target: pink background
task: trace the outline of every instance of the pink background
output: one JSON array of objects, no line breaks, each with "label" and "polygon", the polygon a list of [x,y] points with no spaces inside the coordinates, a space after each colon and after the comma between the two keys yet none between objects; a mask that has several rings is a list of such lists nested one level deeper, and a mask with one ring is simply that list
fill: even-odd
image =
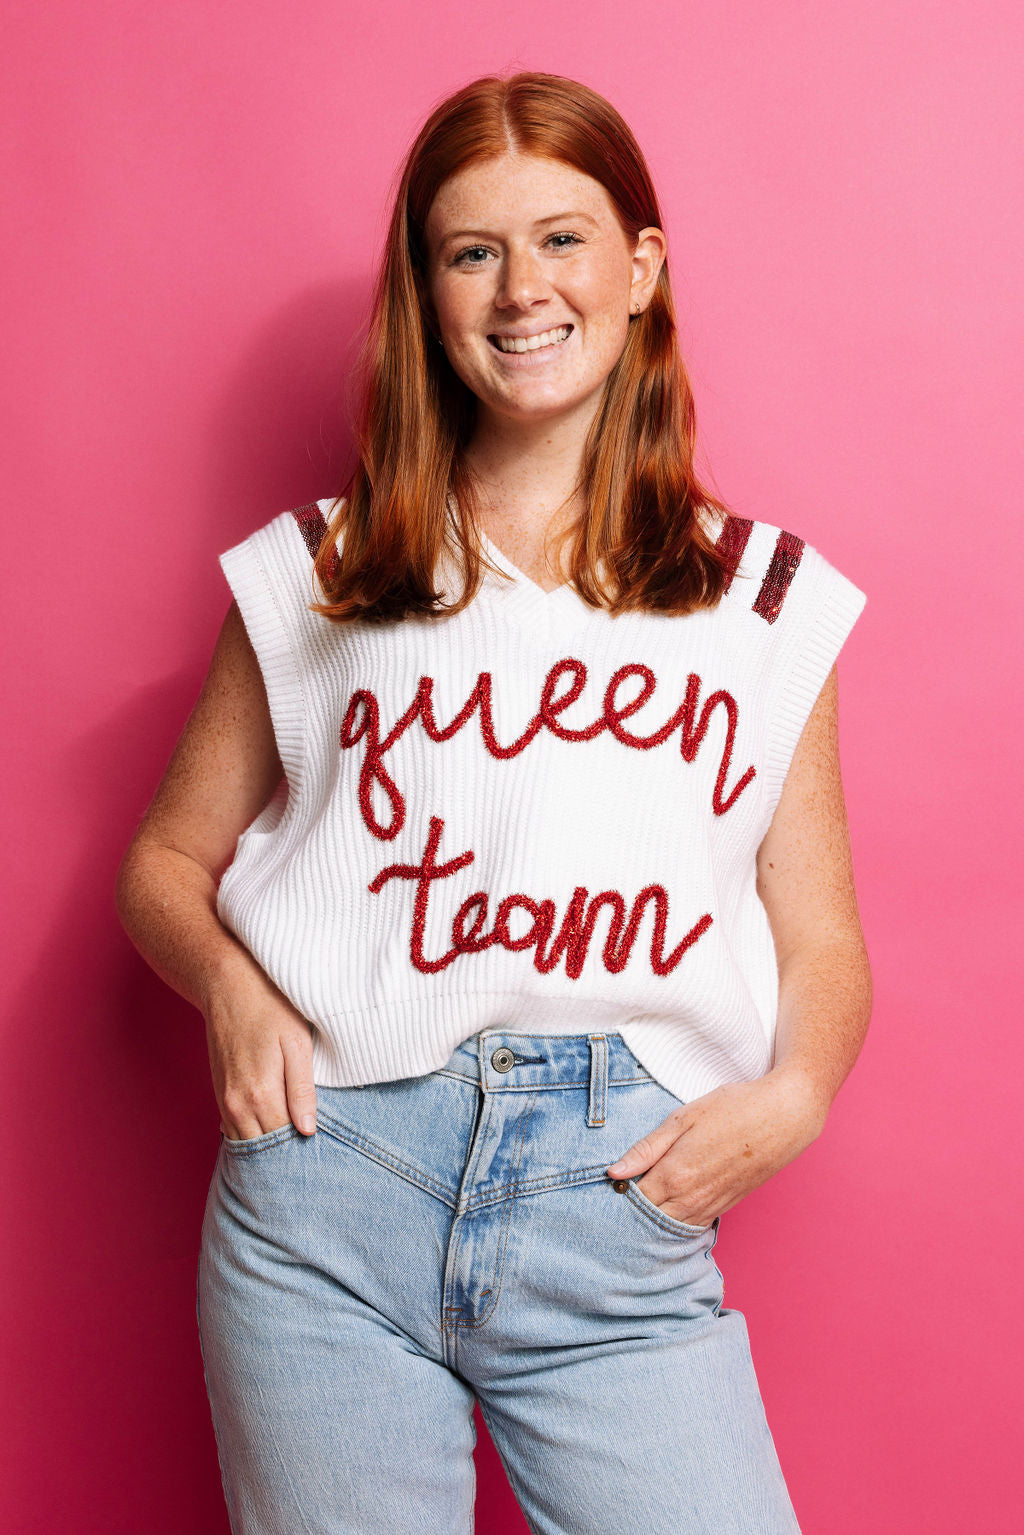
[{"label": "pink background", "polygon": [[[1019,83],[1024,32],[1018,4],[864,0],[859,5],[522,2],[506,8],[191,0],[166,8],[103,0],[17,8],[4,33],[12,122],[3,134],[9,314],[4,326],[6,531],[8,884],[3,1140],[7,1417],[1,1435],[7,1530],[163,1535],[227,1531],[195,1329],[194,1278],[201,1214],[219,1137],[200,1016],[152,975],[119,928],[113,906],[114,871],[193,703],[229,598],[215,556],[279,510],[334,491],[345,459],[342,386],[382,235],[390,177],[429,107],[478,73],[524,67],[568,73],[607,93],[635,128],[659,185],[707,462],[732,509],[804,535],[870,596],[840,665],[844,764],[862,906],[878,993],[869,1041],[818,1142],[726,1217],[718,1248],[730,1303],[746,1312],[768,1416],[805,1535],[1006,1530],[1021,1494],[1020,1113],[1019,638],[1022,343]],[[489,1443],[480,1439],[479,1531],[524,1531]]]}]

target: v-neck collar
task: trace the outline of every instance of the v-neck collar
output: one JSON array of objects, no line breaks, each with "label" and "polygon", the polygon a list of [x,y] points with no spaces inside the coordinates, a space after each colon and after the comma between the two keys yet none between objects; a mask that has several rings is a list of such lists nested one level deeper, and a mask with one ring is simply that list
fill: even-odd
[{"label": "v-neck collar", "polygon": [[546,591],[517,567],[482,530],[477,530],[483,552],[501,574],[497,575],[485,568],[482,575],[485,586],[507,614],[541,639],[556,640],[583,625],[611,617],[602,609],[595,609],[585,602],[571,582],[565,582],[550,591]]},{"label": "v-neck collar", "polygon": [[536,592],[545,600],[556,597],[571,583],[564,582],[549,591],[542,587],[518,568],[513,563],[482,529],[478,529],[478,536],[481,544],[489,559],[515,581],[522,583]]},{"label": "v-neck collar", "polygon": [[[508,619],[515,622],[540,641],[554,644],[569,643],[572,635],[585,628],[601,628],[617,620],[605,607],[594,607],[583,600],[572,582],[565,582],[548,593],[518,568],[478,526],[477,533],[483,553],[501,575],[484,566],[480,594],[495,603]],[[700,512],[709,536],[716,542],[727,522],[725,516],[713,508],[701,507]]]}]

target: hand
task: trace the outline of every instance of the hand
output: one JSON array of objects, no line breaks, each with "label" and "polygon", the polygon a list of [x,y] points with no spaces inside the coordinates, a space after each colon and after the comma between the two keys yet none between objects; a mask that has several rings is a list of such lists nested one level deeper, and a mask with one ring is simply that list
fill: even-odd
[{"label": "hand", "polygon": [[258,965],[252,960],[212,987],[205,1010],[212,1080],[221,1116],[221,1130],[230,1139],[250,1139],[292,1122],[305,1135],[316,1131],[316,1099],[312,1065],[313,1039],[311,1026],[274,985]]},{"label": "hand", "polygon": [[669,1215],[688,1224],[707,1226],[800,1154],[823,1130],[827,1113],[811,1081],[799,1072],[777,1068],[756,1081],[727,1084],[678,1108],[607,1170],[610,1177],[637,1178],[636,1187]]}]

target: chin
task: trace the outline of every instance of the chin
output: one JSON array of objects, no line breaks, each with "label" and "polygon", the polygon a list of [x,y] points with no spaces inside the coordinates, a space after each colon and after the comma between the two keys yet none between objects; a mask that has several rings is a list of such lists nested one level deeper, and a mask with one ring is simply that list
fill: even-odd
[{"label": "chin", "polygon": [[583,402],[576,398],[567,400],[548,400],[532,402],[507,402],[497,403],[490,407],[497,413],[522,421],[554,419],[569,414]]}]

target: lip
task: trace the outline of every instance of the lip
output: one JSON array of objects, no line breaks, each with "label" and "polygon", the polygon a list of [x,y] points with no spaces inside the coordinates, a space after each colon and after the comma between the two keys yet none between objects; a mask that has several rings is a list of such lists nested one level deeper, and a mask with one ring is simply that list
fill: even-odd
[{"label": "lip", "polygon": [[[564,322],[570,326],[570,333],[563,342],[541,348],[523,352],[505,352],[488,340],[489,349],[492,354],[504,367],[515,370],[543,368],[552,362],[570,347],[577,332],[576,327],[569,322]],[[547,325],[528,334],[539,335],[551,330],[564,328],[557,325]],[[509,339],[529,339],[524,332]]]},{"label": "lip", "polygon": [[521,339],[528,340],[535,336],[541,335],[553,330],[567,328],[572,332],[575,328],[571,321],[549,323],[539,326],[528,332],[497,332],[489,333],[488,340],[492,336],[502,339],[516,340]]}]

